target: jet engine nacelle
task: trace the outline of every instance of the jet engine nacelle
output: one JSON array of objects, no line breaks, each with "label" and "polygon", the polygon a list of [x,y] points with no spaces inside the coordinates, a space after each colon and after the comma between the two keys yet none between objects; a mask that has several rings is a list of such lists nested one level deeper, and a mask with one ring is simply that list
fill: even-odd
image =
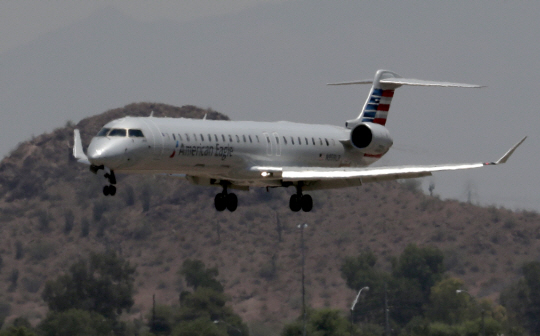
[{"label": "jet engine nacelle", "polygon": [[350,136],[351,142],[353,146],[361,150],[365,153],[373,155],[381,155],[387,152],[393,144],[393,141],[387,129],[383,125],[368,122],[366,123],[362,123],[357,126],[351,131]]}]

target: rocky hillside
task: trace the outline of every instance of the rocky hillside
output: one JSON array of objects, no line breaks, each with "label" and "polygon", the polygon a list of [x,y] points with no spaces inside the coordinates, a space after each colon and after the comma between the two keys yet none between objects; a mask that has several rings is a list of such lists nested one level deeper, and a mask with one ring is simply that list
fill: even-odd
[{"label": "rocky hillside", "polygon": [[153,110],[155,117],[167,116],[218,119],[229,119],[220,113],[190,106],[176,107],[161,104],[139,103],[112,110],[64,127],[22,143],[0,163],[0,308],[14,317],[23,315],[35,323],[46,314],[46,307],[40,296],[45,281],[63,272],[77,258],[95,250],[114,249],[137,266],[137,292],[131,316],[145,316],[151,306],[153,293],[158,303],[175,303],[184,285],[176,273],[185,258],[198,258],[210,266],[217,266],[226,291],[230,296],[235,310],[250,324],[279,325],[298,316],[301,307],[300,276],[300,238],[296,225],[306,222],[306,287],[311,306],[347,309],[354,296],[340,276],[339,270],[343,258],[368,248],[375,252],[382,267],[389,267],[390,258],[399,254],[407,244],[433,245],[444,251],[446,265],[451,275],[464,279],[471,294],[496,298],[501,288],[513,281],[522,262],[538,259],[540,248],[540,218],[537,213],[525,211],[516,212],[494,207],[485,208],[455,201],[446,201],[420,193],[417,182],[369,184],[359,188],[314,192],[315,210],[310,213],[292,213],[288,208],[288,196],[294,190],[255,190],[239,193],[239,209],[235,212],[217,213],[213,207],[213,198],[218,189],[192,186],[183,180],[158,176],[118,176],[118,194],[114,197],[104,197],[101,192],[105,179],[88,171],[88,167],[74,162],[70,155],[74,127],[80,129],[85,147],[106,121],[127,115],[146,116]]}]

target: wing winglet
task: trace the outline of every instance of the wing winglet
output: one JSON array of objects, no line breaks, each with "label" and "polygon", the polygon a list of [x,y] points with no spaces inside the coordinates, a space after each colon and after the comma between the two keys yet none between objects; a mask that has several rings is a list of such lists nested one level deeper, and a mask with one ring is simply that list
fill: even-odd
[{"label": "wing winglet", "polygon": [[79,130],[75,128],[74,133],[74,140],[73,155],[77,160],[78,162],[86,164],[90,164],[88,158],[85,154],[82,145],[82,143]]},{"label": "wing winglet", "polygon": [[524,138],[515,145],[502,156],[498,161],[489,164],[497,165],[506,163],[507,161],[517,148],[526,140],[527,136],[524,137]]}]

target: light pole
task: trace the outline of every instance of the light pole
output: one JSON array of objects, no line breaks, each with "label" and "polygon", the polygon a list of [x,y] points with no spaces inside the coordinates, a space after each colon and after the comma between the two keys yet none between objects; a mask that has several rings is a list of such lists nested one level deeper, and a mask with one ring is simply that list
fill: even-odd
[{"label": "light pole", "polygon": [[242,335],[242,331],[239,328],[235,327],[232,325],[224,321],[218,320],[214,320],[213,322],[214,324],[218,324],[220,323],[224,324],[228,327],[234,330],[238,331],[239,335]]},{"label": "light pole", "polygon": [[369,287],[367,286],[360,289],[355,299],[352,304],[350,311],[350,324],[351,322],[350,331],[350,335],[352,336],[353,330],[353,312],[356,305],[360,296],[362,291],[364,290],[368,291],[369,289]]},{"label": "light pole", "polygon": [[[485,310],[483,307],[481,310],[481,336],[485,336]],[[472,295],[467,291],[466,290],[458,289],[457,291],[456,289],[456,294],[463,293],[469,294],[468,295],[472,298],[470,299],[474,299]]]},{"label": "light pole", "polygon": [[304,230],[308,225],[307,223],[302,223],[304,224],[299,224],[296,226],[300,229],[301,237],[301,242],[302,264],[302,295],[303,317],[303,336],[306,336],[306,318],[307,318],[305,302],[305,276],[304,269],[305,265],[304,238],[303,234]]}]

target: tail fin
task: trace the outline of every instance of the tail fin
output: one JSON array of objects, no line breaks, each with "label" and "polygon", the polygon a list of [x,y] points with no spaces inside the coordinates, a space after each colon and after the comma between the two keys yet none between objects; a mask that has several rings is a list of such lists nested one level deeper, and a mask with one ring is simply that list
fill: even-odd
[{"label": "tail fin", "polygon": [[372,88],[359,116],[353,120],[347,121],[346,127],[351,129],[361,122],[369,122],[379,124],[384,126],[386,122],[388,113],[395,89],[403,85],[418,86],[460,87],[469,88],[479,88],[484,86],[456,83],[445,82],[427,81],[415,79],[406,79],[393,72],[386,70],[378,70],[373,80],[365,80],[350,82],[333,83],[328,85],[372,84]]}]

